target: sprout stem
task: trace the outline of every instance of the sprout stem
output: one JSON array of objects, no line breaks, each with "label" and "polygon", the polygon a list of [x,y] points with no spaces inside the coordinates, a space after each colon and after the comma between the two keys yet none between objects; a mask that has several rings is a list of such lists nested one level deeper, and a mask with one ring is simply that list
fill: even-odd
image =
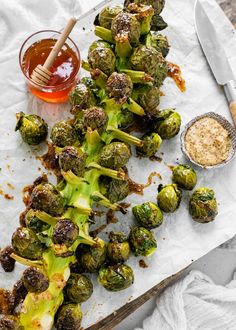
[{"label": "sprout stem", "polygon": [[111,203],[109,199],[108,199],[99,192],[97,191],[93,193],[91,197],[94,201],[106,207],[115,211],[120,209],[120,208],[119,204],[115,203]]},{"label": "sprout stem", "polygon": [[37,260],[37,261],[26,259],[17,255],[18,254],[12,253],[10,256],[16,261],[21,264],[25,266],[34,267],[39,267],[39,268],[43,266],[43,263]]},{"label": "sprout stem", "polygon": [[35,213],[36,217],[40,219],[42,221],[52,226],[53,226],[57,223],[58,219],[54,217],[53,217],[45,212],[43,211],[35,211]]},{"label": "sprout stem", "polygon": [[90,71],[92,79],[94,79],[96,83],[96,85],[102,89],[105,89],[108,77],[107,76],[104,72],[99,69],[94,69]]},{"label": "sprout stem", "polygon": [[103,167],[98,164],[94,162],[92,162],[86,167],[90,168],[94,168],[98,170],[101,176],[102,175],[107,176],[115,179],[119,179],[121,180],[125,179],[125,174],[122,169],[118,171]]},{"label": "sprout stem", "polygon": [[130,111],[133,113],[137,114],[137,115],[141,116],[145,115],[145,112],[143,108],[136,102],[131,98],[129,98],[128,109]]},{"label": "sprout stem", "polygon": [[87,71],[91,71],[91,67],[90,67],[89,63],[83,60],[82,63],[82,68]]},{"label": "sprout stem", "polygon": [[124,142],[132,144],[136,146],[141,147],[143,145],[143,141],[136,137],[122,131],[118,129],[112,128],[109,129],[112,131],[114,137]]},{"label": "sprout stem", "polygon": [[87,182],[82,178],[77,176],[70,170],[66,172],[62,170],[61,173],[65,180],[72,185],[78,185],[83,182]]},{"label": "sprout stem", "polygon": [[121,69],[120,71],[127,74],[131,79],[133,83],[143,83],[141,84],[153,82],[153,78],[149,75],[142,71],[137,71],[126,69]]},{"label": "sprout stem", "polygon": [[110,43],[115,43],[115,42],[112,36],[111,30],[105,28],[100,26],[96,26],[95,29],[95,35]]},{"label": "sprout stem", "polygon": [[76,207],[77,211],[81,214],[86,215],[90,215],[92,211],[92,209],[79,204],[80,203],[75,202],[74,204],[73,202],[73,206]]},{"label": "sprout stem", "polygon": [[131,46],[129,41],[128,36],[127,34],[120,34],[115,37],[116,44],[116,48],[115,49],[116,53],[120,58],[124,59],[130,56],[132,52],[132,46]]}]

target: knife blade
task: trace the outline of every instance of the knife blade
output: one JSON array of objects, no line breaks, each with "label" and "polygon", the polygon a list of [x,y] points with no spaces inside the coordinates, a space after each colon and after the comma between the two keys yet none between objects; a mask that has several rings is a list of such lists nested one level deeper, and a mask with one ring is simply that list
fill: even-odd
[{"label": "knife blade", "polygon": [[[230,105],[231,114],[236,126],[236,83],[232,68],[227,57],[223,44],[220,40],[218,34],[209,16],[211,14],[209,10],[206,10],[206,5],[209,0],[196,0],[195,7],[195,24],[197,35],[203,51],[215,78],[218,84],[223,86],[227,98]],[[225,15],[223,11],[221,11],[224,18],[225,20]],[[214,24],[218,24],[215,20]]]}]

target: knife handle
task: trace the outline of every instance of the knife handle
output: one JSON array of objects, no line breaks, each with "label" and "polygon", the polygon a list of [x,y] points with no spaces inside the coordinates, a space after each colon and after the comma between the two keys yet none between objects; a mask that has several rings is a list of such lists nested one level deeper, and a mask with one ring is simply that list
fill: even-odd
[{"label": "knife handle", "polygon": [[234,122],[234,123],[236,127],[236,82],[235,80],[231,80],[231,81],[224,85],[224,89],[227,99],[229,103],[229,106],[232,118]]}]

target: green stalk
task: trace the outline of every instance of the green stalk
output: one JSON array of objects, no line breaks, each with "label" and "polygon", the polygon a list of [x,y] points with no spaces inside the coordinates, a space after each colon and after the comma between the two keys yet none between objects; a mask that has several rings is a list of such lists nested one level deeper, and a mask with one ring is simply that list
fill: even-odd
[{"label": "green stalk", "polygon": [[111,30],[105,28],[100,26],[96,26],[95,29],[95,35],[104,40],[110,43],[115,43],[115,42],[112,35]]},{"label": "green stalk", "polygon": [[145,111],[144,110],[140,105],[131,98],[130,97],[127,104],[129,105],[127,107],[130,112],[131,110],[131,112],[140,116],[141,116],[145,115]]},{"label": "green stalk", "polygon": [[149,83],[153,82],[153,78],[149,75],[146,73],[142,71],[136,71],[128,69],[121,69],[120,72],[126,73],[131,79],[133,83],[140,83],[144,84],[145,83]]},{"label": "green stalk", "polygon": [[135,146],[140,147],[143,145],[143,141],[136,137],[129,134],[118,129],[111,128],[107,128],[111,130],[114,137],[124,142],[135,145]]}]

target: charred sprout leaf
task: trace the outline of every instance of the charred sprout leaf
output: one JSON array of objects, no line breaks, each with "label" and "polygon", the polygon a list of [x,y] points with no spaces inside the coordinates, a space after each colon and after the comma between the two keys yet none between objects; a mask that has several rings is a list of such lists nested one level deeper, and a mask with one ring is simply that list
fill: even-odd
[{"label": "charred sprout leaf", "polygon": [[179,113],[171,109],[165,109],[167,110],[163,110],[158,113],[155,119],[156,123],[156,128],[157,132],[161,137],[163,139],[170,139],[177,135],[179,133],[181,125],[181,117]]},{"label": "charred sprout leaf", "polygon": [[59,121],[61,122],[57,122],[52,128],[51,135],[51,139],[54,144],[59,147],[63,147],[75,144],[77,140],[77,137],[75,129],[72,126],[69,122],[65,121]]},{"label": "charred sprout leaf", "polygon": [[23,280],[24,285],[28,292],[39,293],[43,292],[48,289],[49,285],[49,280],[46,274],[45,274],[41,271],[35,267],[32,267],[28,268],[24,271],[22,280]]},{"label": "charred sprout leaf", "polygon": [[36,235],[31,229],[19,227],[15,231],[12,236],[12,246],[15,252],[20,256],[24,258],[31,259],[33,260],[41,258],[41,257],[43,250],[43,245],[39,240]]},{"label": "charred sprout leaf", "polygon": [[94,49],[101,48],[111,48],[111,44],[110,44],[107,42],[103,40],[100,39],[95,41],[90,45],[89,50],[89,52],[93,51]]},{"label": "charred sprout leaf", "polygon": [[12,316],[8,315],[9,316],[4,316],[0,318],[0,329],[3,330],[24,330],[24,328],[20,325],[18,320],[17,317]]},{"label": "charred sprout leaf", "polygon": [[133,14],[124,12],[120,12],[112,21],[111,28],[112,35],[115,40],[116,35],[117,36],[122,35],[127,35],[129,40],[130,44],[134,45],[138,45],[141,31],[140,23],[139,22]]},{"label": "charred sprout leaf", "polygon": [[163,220],[163,214],[159,207],[155,204],[151,202],[147,202],[140,205],[135,206],[131,209],[134,215],[140,226],[150,229],[158,227],[162,224]]},{"label": "charred sprout leaf", "polygon": [[84,245],[83,244],[79,245],[76,251],[76,255],[79,262],[82,266],[86,272],[94,273],[97,272],[102,265],[105,261],[106,257],[106,246],[105,242],[101,239],[99,238],[95,238],[96,244],[92,246]]},{"label": "charred sprout leaf", "polygon": [[84,113],[84,124],[86,128],[90,127],[93,130],[97,130],[99,134],[101,134],[106,130],[108,119],[107,115],[102,108],[98,107],[93,107],[89,109],[87,109]]},{"label": "charred sprout leaf", "polygon": [[156,31],[161,31],[167,28],[168,26],[168,25],[165,21],[162,16],[158,15],[154,15],[153,17],[151,30]]},{"label": "charred sprout leaf", "polygon": [[146,114],[150,115],[155,116],[159,111],[158,107],[160,102],[160,91],[158,87],[150,85],[141,85],[136,87],[132,94],[132,98],[139,104],[142,106],[146,113]]},{"label": "charred sprout leaf", "polygon": [[97,47],[88,53],[88,62],[92,69],[99,69],[107,75],[109,76],[111,73],[115,71],[116,59],[115,55],[112,50],[111,48],[103,47]]},{"label": "charred sprout leaf", "polygon": [[110,240],[107,245],[107,256],[109,260],[113,263],[122,263],[128,260],[130,255],[130,248],[127,236],[121,232],[110,232],[109,237]]},{"label": "charred sprout leaf", "polygon": [[124,143],[120,142],[113,142],[103,147],[100,154],[100,165],[110,168],[114,169],[118,169],[126,165],[129,160],[131,156],[130,148]]},{"label": "charred sprout leaf", "polygon": [[102,194],[106,197],[113,203],[120,201],[121,201],[127,197],[130,191],[129,186],[129,184],[127,180],[122,180],[114,179],[103,176],[100,180],[100,190]]},{"label": "charred sprout leaf", "polygon": [[159,206],[161,210],[167,213],[171,213],[177,210],[179,206],[181,201],[182,193],[180,189],[178,188],[176,184],[168,184],[170,185],[166,185],[160,188],[160,191],[157,198],[158,202],[158,206]]},{"label": "charred sprout leaf", "polygon": [[208,188],[199,188],[195,190],[190,199],[189,206],[189,210],[191,215],[194,220],[201,223],[205,223],[210,222],[214,220],[218,213],[218,208],[217,201],[215,197],[215,194],[213,190]]},{"label": "charred sprout leaf", "polygon": [[121,73],[113,72],[111,76],[108,79],[106,86],[106,91],[108,95],[110,98],[114,98],[118,103],[122,104],[126,102],[129,98],[131,95],[133,87],[133,84],[131,78],[127,75],[123,73]]},{"label": "charred sprout leaf", "polygon": [[72,222],[71,220],[67,219],[62,219],[57,222],[53,229],[52,240],[54,244],[58,244],[60,245],[62,244],[66,246],[66,247],[70,247],[75,241],[77,239],[79,232],[77,225]]},{"label": "charred sprout leaf", "polygon": [[80,327],[82,319],[82,312],[79,304],[68,304],[66,305],[62,305],[57,313],[56,317],[55,326],[57,330],[80,330]]},{"label": "charred sprout leaf", "polygon": [[133,53],[130,58],[130,62],[132,69],[140,71],[143,71],[153,77],[156,87],[160,87],[167,76],[168,70],[166,62],[162,54],[152,47],[148,47],[144,45],[141,45],[136,48],[135,48]]},{"label": "charred sprout leaf", "polygon": [[79,148],[77,148],[72,146],[68,146],[63,148],[59,155],[59,165],[61,169],[65,172],[70,171],[72,171],[76,176],[81,177],[84,175],[87,155]]},{"label": "charred sprout leaf", "polygon": [[66,286],[64,290],[66,297],[70,302],[76,303],[80,303],[84,302],[90,298],[93,292],[93,285],[91,281],[87,276],[80,274],[73,274],[73,272],[70,276]]},{"label": "charred sprout leaf", "polygon": [[37,217],[36,213],[37,212],[32,209],[31,209],[27,212],[26,217],[26,227],[32,230],[36,233],[39,233],[44,231],[48,229],[49,229],[50,225],[42,221]]},{"label": "charred sprout leaf", "polygon": [[121,111],[118,122],[119,122],[119,123],[118,127],[122,129],[125,129],[131,126],[134,122],[134,114],[130,111],[126,109],[121,109]]},{"label": "charred sprout leaf", "polygon": [[121,11],[122,13],[122,7],[120,6],[114,6],[108,7],[103,8],[99,14],[98,18],[100,26],[101,26],[107,29],[111,29],[112,19],[117,16]]},{"label": "charred sprout leaf", "polygon": [[40,116],[32,114],[28,115],[26,115],[22,112],[18,114],[17,115],[18,119],[15,131],[19,130],[23,141],[30,145],[37,145],[46,139],[48,131],[48,127],[46,123]]},{"label": "charred sprout leaf", "polygon": [[14,269],[15,265],[15,261],[12,257],[11,259],[11,255],[14,251],[12,247],[11,246],[7,246],[7,247],[2,249],[0,252],[0,261],[1,265],[5,272],[12,272]]},{"label": "charred sprout leaf", "polygon": [[168,55],[169,51],[169,45],[167,37],[161,34],[155,33],[150,33],[146,36],[145,40],[145,44],[146,46],[155,48],[158,51],[162,53],[163,57],[165,57]]},{"label": "charred sprout leaf", "polygon": [[133,227],[131,230],[129,238],[131,249],[133,251],[135,256],[141,255],[144,256],[148,256],[152,255],[155,251],[157,246],[155,237],[154,236],[151,231],[143,227]]},{"label": "charred sprout leaf", "polygon": [[46,184],[40,184],[38,185],[34,188],[30,197],[30,207],[35,210],[40,210],[50,214],[50,215],[55,216],[60,215],[63,213],[64,207],[64,202],[63,198],[53,185],[49,183],[44,183]]},{"label": "charred sprout leaf", "polygon": [[181,188],[187,190],[191,190],[196,186],[197,180],[197,175],[195,171],[191,166],[187,165],[177,165],[179,166],[175,166],[172,170],[173,176],[172,178],[174,183],[175,183]]},{"label": "charred sprout leaf", "polygon": [[85,85],[86,84],[80,83],[73,88],[69,95],[69,100],[73,107],[71,111],[73,114],[77,114],[80,110],[89,108],[90,107],[95,105],[96,104],[96,100],[94,95],[90,88]]},{"label": "charred sprout leaf", "polygon": [[143,156],[149,157],[154,156],[159,149],[161,145],[162,141],[161,137],[156,133],[151,133],[151,135],[146,135],[142,138],[143,142],[143,146],[142,147],[138,147],[136,148],[137,152],[138,155]]},{"label": "charred sprout leaf", "polygon": [[134,281],[134,276],[132,268],[130,266],[123,264],[119,264],[121,265],[116,265],[104,266],[100,268],[98,277],[98,281],[106,290],[111,291],[115,291],[113,292],[120,291],[126,289],[132,285]]}]

